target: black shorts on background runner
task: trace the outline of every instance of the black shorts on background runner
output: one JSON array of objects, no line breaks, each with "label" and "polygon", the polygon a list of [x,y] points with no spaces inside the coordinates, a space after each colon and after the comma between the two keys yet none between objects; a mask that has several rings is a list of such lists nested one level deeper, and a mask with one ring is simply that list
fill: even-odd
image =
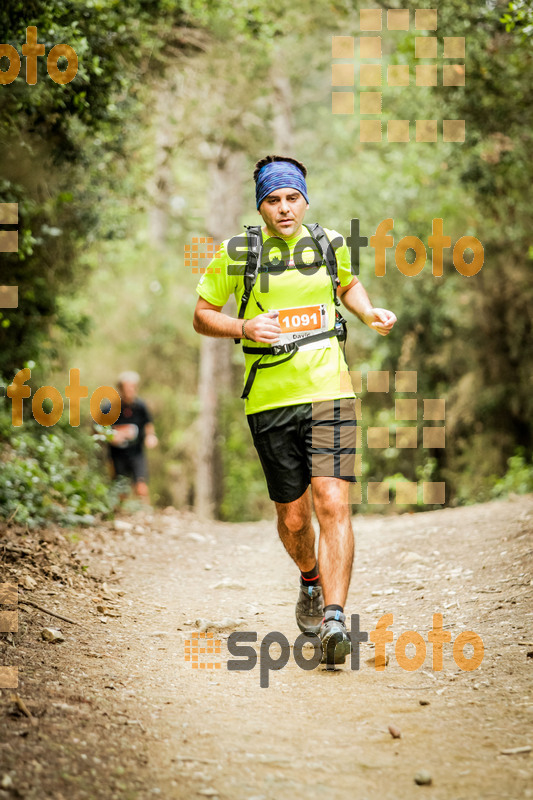
[{"label": "black shorts on background runner", "polygon": [[122,476],[134,479],[135,482],[143,481],[147,483],[148,477],[148,470],[147,461],[144,452],[133,451],[129,449],[110,448],[110,454],[115,473],[115,477]]},{"label": "black shorts on background runner", "polygon": [[[137,434],[132,441],[119,446],[109,444],[108,450],[114,469],[115,477],[121,476],[132,478],[135,482],[148,481],[148,467],[144,449],[145,428],[147,424],[153,422],[151,414],[143,400],[136,398],[131,404],[121,403],[121,411],[113,427],[118,427],[127,425],[137,429]],[[108,413],[111,408],[111,403],[107,400],[101,404],[102,413]]]},{"label": "black shorts on background runner", "polygon": [[247,419],[266,479],[270,498],[275,502],[286,503],[296,500],[306,491],[312,477],[336,477],[355,484],[356,425],[356,399],[346,398],[277,408],[247,415]]}]

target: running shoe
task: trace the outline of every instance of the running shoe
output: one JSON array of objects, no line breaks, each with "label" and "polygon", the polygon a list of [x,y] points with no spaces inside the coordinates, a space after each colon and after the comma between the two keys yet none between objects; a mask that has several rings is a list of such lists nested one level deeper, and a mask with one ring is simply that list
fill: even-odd
[{"label": "running shoe", "polygon": [[304,633],[310,635],[319,633],[324,612],[323,609],[323,597],[321,585],[309,586],[300,585],[300,590],[296,606],[296,619],[299,629]]},{"label": "running shoe", "polygon": [[322,646],[322,659],[321,663],[329,665],[345,663],[346,656],[351,653],[352,649],[351,641],[345,623],[346,619],[345,614],[337,610],[328,610],[323,619],[320,627],[319,636]]}]

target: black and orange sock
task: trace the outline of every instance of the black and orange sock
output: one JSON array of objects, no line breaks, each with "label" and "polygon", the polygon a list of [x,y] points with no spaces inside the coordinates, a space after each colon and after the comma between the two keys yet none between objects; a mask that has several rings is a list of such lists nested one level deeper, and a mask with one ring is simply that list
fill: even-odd
[{"label": "black and orange sock", "polygon": [[301,584],[305,586],[315,586],[320,584],[318,566],[316,562],[313,569],[305,572],[301,571]]}]

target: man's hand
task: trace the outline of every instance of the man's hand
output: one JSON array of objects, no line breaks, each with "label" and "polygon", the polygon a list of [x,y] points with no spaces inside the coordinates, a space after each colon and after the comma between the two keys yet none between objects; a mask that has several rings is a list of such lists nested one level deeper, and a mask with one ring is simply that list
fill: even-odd
[{"label": "man's hand", "polygon": [[145,425],[144,434],[144,443],[147,449],[151,449],[155,448],[158,444],[158,438],[155,433],[154,423],[150,422]]},{"label": "man's hand", "polygon": [[381,335],[385,336],[390,332],[397,319],[394,313],[385,309],[379,308],[373,308],[364,314],[364,322],[370,327],[375,330]]},{"label": "man's hand", "polygon": [[131,430],[131,426],[127,425],[122,425],[112,428],[113,437],[111,441],[112,445],[119,447],[121,446],[132,438]]},{"label": "man's hand", "polygon": [[380,308],[374,308],[363,285],[354,277],[350,284],[338,291],[338,294],[346,308],[357,316],[366,324],[381,335],[385,336],[390,332],[397,319],[393,312]]},{"label": "man's hand", "polygon": [[245,327],[246,338],[256,342],[273,343],[277,342],[281,333],[281,328],[278,321],[279,311],[270,311],[246,320]]}]

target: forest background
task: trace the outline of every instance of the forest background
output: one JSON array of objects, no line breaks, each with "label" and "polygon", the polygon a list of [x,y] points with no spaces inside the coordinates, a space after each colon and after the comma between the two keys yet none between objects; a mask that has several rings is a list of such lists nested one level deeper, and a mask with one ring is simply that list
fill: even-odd
[{"label": "forest background", "polygon": [[[462,504],[533,489],[531,298],[531,217],[533,81],[533,12],[531,4],[448,0],[438,5],[438,31],[415,30],[415,9],[432,8],[432,3],[372,4],[383,16],[382,38],[384,75],[389,65],[407,65],[411,76],[408,87],[383,87],[383,131],[389,119],[411,120],[411,142],[361,142],[358,89],[359,49],[355,48],[355,88],[332,88],[332,36],[360,36],[359,11],[370,6],[342,0],[283,3],[275,1],[119,0],[5,0],[0,11],[0,39],[21,51],[28,25],[35,25],[47,53],[57,42],[71,45],[80,58],[74,81],[60,86],[48,77],[45,58],[38,59],[38,83],[26,84],[24,58],[18,79],[0,87],[0,202],[19,204],[18,231],[18,252],[0,254],[0,285],[18,286],[19,307],[0,309],[0,384],[7,387],[19,369],[30,367],[32,389],[53,384],[64,394],[71,367],[79,368],[88,391],[113,383],[122,369],[136,369],[142,376],[141,395],[152,409],[161,445],[150,454],[152,500],[159,506],[172,505],[227,520],[250,520],[272,514],[240,399],[243,366],[241,350],[231,341],[199,338],[191,328],[198,277],[185,262],[185,247],[196,237],[212,237],[216,243],[257,222],[252,176],[254,162],[267,153],[292,154],[307,165],[311,205],[306,218],[349,235],[351,218],[359,218],[362,235],[371,236],[382,219],[394,219],[394,245],[405,235],[418,236],[427,245],[433,218],[442,218],[453,245],[461,236],[476,236],[484,246],[484,266],[474,277],[464,277],[452,265],[452,249],[445,250],[443,277],[432,276],[430,250],[425,268],[414,278],[400,273],[389,250],[385,277],[375,276],[373,249],[361,249],[360,276],[375,305],[393,309],[399,319],[392,335],[380,338],[351,316],[346,354],[351,370],[390,372],[390,393],[369,393],[363,380],[363,481],[386,482],[393,502],[397,480],[446,482],[446,503]],[[60,422],[47,429],[35,422],[27,399],[23,426],[13,428],[10,401],[0,396],[0,517],[30,525],[86,523],[112,512],[118,499],[107,478],[104,442],[93,440],[88,401],[83,401],[80,430],[68,425],[68,404]],[[416,447],[396,448],[394,397],[394,372],[417,372],[418,428],[424,424],[422,398],[445,398],[446,448]],[[441,66],[442,37],[466,37],[465,86],[443,86],[440,65],[438,86],[416,86],[415,77],[416,59],[415,38],[437,36]],[[415,119],[438,119],[438,142],[415,142]],[[443,142],[442,119],[465,119],[465,142]],[[332,92],[355,91],[355,113],[332,114]],[[386,30],[387,10],[410,9],[410,30]],[[367,448],[367,427],[389,427],[391,447]],[[430,509],[419,494],[416,505],[361,505],[370,511]]]}]

